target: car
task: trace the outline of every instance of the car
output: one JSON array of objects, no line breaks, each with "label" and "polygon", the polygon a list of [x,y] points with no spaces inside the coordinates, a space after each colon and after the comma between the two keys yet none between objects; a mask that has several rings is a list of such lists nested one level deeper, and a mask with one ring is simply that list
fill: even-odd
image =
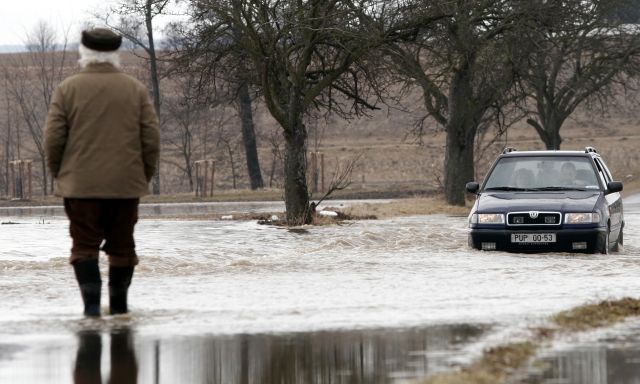
[{"label": "car", "polygon": [[473,181],[466,184],[466,190],[476,195],[475,202],[468,217],[469,225],[468,241],[471,247],[482,250],[498,250],[518,252],[545,252],[552,251],[608,254],[622,249],[624,223],[622,199],[620,193],[623,188],[622,182],[614,180],[601,155],[592,146],[580,151],[556,150],[532,151],[518,151],[512,148],[505,148],[491,166],[482,184]]}]

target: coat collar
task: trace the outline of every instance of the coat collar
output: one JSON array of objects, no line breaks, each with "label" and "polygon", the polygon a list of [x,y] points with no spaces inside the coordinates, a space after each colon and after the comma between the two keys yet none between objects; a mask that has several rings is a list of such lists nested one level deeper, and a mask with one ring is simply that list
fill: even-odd
[{"label": "coat collar", "polygon": [[120,70],[111,63],[90,63],[80,70],[81,73],[107,73],[120,72]]}]

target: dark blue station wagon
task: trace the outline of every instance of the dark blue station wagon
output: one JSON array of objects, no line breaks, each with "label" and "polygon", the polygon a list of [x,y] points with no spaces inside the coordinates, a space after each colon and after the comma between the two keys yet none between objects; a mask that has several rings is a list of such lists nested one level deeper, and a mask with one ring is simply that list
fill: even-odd
[{"label": "dark blue station wagon", "polygon": [[466,191],[478,195],[469,215],[469,246],[483,250],[500,250],[522,252],[536,251],[540,252],[555,251],[602,253],[620,250],[623,244],[623,232],[624,224],[622,200],[620,194],[623,187],[621,181],[614,181],[602,157],[590,146],[583,151],[517,151],[508,147],[498,157],[490,169],[482,185],[475,182],[466,183]]}]

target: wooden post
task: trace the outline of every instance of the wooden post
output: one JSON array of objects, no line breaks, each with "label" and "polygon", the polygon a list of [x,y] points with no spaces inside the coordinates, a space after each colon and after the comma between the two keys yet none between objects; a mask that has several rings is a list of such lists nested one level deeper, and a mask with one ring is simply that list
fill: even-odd
[{"label": "wooden post", "polygon": [[[32,161],[28,159],[27,164],[28,182],[27,199],[31,200],[32,198]],[[45,182],[46,184],[46,179]]]},{"label": "wooden post", "polygon": [[12,198],[17,199],[24,199],[24,188],[25,184],[24,180],[25,174],[25,161],[21,160],[14,160],[10,162],[11,170],[11,180],[13,183],[13,189]]},{"label": "wooden post", "polygon": [[321,192],[324,193],[325,191],[325,168],[324,153],[322,153],[320,154],[321,162],[320,166],[321,170]]},{"label": "wooden post", "polygon": [[210,191],[210,195],[208,196],[213,196],[214,185],[215,175],[215,161],[211,160],[209,160],[211,164],[211,176]]},{"label": "wooden post", "polygon": [[12,187],[11,190],[11,197],[14,198],[15,198],[16,193],[15,176],[15,163],[12,161],[10,161],[10,171],[11,175],[10,182]]},{"label": "wooden post", "polygon": [[199,177],[200,179],[199,172],[199,165],[197,161],[195,163],[194,161],[195,171],[195,187],[194,192],[196,197],[200,196],[199,195],[200,182]]},{"label": "wooden post", "polygon": [[[213,196],[214,183],[215,179],[215,161],[210,159],[206,160],[199,160],[194,162],[196,173],[196,184],[195,193],[196,197],[200,197]],[[209,177],[209,167],[211,170],[211,174]]]},{"label": "wooden post", "polygon": [[25,172],[24,161],[20,160],[18,161],[18,165],[19,173],[18,171],[19,177],[19,197],[20,199],[24,199],[24,195],[25,191],[24,192],[25,181],[24,183]]},{"label": "wooden post", "polygon": [[208,162],[206,161],[204,161],[204,179],[203,181],[204,187],[202,196],[204,197],[207,196],[208,174]]},{"label": "wooden post", "polygon": [[311,173],[312,185],[312,189],[313,193],[318,192],[318,172],[317,165],[318,167],[317,156],[317,152],[312,151],[311,154]]}]

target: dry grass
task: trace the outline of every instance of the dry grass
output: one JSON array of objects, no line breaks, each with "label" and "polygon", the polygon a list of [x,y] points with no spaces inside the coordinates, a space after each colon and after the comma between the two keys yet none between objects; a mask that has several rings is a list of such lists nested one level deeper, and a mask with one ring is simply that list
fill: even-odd
[{"label": "dry grass", "polygon": [[374,216],[380,219],[402,216],[438,214],[463,215],[469,214],[469,207],[455,206],[448,205],[443,198],[437,197],[425,197],[421,198],[412,198],[400,199],[386,203],[369,203],[355,204],[345,209],[344,212],[347,216],[353,217]]},{"label": "dry grass", "polygon": [[530,340],[514,343],[510,343],[487,349],[479,360],[460,370],[436,375],[426,380],[423,384],[498,384],[508,382],[510,378],[522,371],[533,357],[540,346],[544,343],[552,340],[555,335],[560,332],[564,334],[588,330],[612,325],[633,316],[640,316],[640,299],[626,297],[618,300],[606,300],[592,304],[588,304],[563,311],[551,317],[550,319],[555,328],[540,328],[533,330]]},{"label": "dry grass", "polygon": [[486,350],[480,360],[467,367],[457,372],[445,373],[437,375],[425,381],[426,384],[495,384],[504,382],[511,374],[522,368],[535,353],[538,346],[532,342],[521,342],[519,343],[511,343]]},{"label": "dry grass", "polygon": [[630,298],[625,298],[613,301],[606,300],[598,303],[581,306],[573,309],[561,312],[552,317],[552,321],[559,326],[561,330],[576,331],[580,331],[610,325],[623,320],[629,316],[640,316],[640,299]]}]

